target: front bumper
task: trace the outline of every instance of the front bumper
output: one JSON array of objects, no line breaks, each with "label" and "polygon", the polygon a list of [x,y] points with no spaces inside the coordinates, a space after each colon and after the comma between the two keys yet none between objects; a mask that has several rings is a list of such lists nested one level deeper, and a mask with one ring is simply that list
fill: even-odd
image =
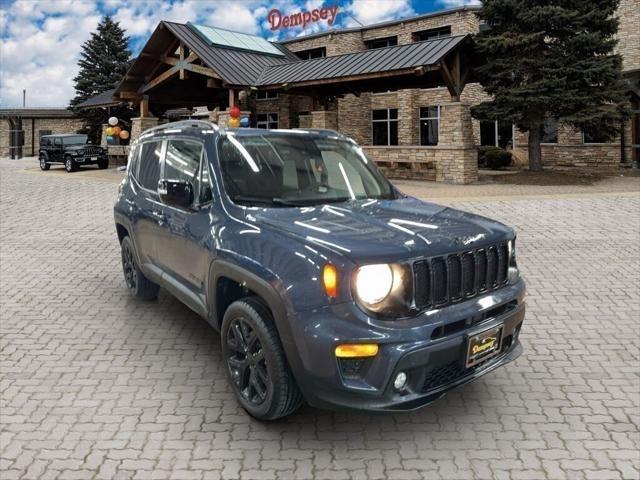
[{"label": "front bumper", "polygon": [[[296,348],[296,361],[291,361],[292,355],[288,355],[293,372],[307,402],[316,407],[382,411],[400,411],[416,409],[434,401],[450,390],[475,379],[517,358],[523,352],[518,337],[525,313],[525,285],[521,280],[515,284],[476,298],[408,319],[382,322],[368,316],[354,304],[342,304],[297,314],[294,323],[293,345],[285,345],[285,349]],[[471,368],[464,366],[468,333],[503,324],[502,347],[499,354]],[[378,343],[379,351],[377,356],[357,362],[340,360],[334,357],[335,346],[341,343],[359,343]],[[408,375],[407,386],[401,391],[395,391],[392,380],[402,371]]]},{"label": "front bumper", "polygon": [[103,160],[107,160],[107,155],[103,154],[98,155],[81,155],[72,157],[76,163],[87,165],[90,164],[95,164]]}]

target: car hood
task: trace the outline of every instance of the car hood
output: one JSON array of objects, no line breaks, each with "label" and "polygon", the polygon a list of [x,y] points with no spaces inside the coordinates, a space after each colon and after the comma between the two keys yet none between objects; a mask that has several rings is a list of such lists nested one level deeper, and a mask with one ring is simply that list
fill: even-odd
[{"label": "car hood", "polygon": [[423,256],[430,256],[476,248],[512,238],[513,231],[501,223],[476,215],[431,203],[427,203],[411,197],[405,197],[401,199],[360,201],[303,208],[278,208],[247,211],[248,219],[260,226],[270,227],[282,233],[292,235],[309,245],[327,249],[345,256],[358,263],[377,261],[392,262]]}]

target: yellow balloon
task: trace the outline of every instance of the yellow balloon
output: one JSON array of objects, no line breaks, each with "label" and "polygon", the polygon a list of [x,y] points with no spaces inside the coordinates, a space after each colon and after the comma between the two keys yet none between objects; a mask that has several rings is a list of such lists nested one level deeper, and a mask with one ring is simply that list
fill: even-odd
[{"label": "yellow balloon", "polygon": [[120,138],[124,140],[128,139],[129,137],[129,132],[125,130],[122,130],[119,135]]},{"label": "yellow balloon", "polygon": [[239,118],[235,118],[231,117],[228,121],[228,127],[233,128],[239,128],[240,126],[240,122]]},{"label": "yellow balloon", "polygon": [[107,127],[106,130],[106,135],[108,136],[112,136],[114,133],[114,129],[111,127]]}]

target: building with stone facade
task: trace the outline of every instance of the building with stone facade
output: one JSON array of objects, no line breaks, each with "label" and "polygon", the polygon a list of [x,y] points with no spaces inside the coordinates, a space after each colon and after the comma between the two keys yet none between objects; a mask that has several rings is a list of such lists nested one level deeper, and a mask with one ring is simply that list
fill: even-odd
[{"label": "building with stone facade", "polygon": [[22,150],[22,156],[38,156],[41,136],[51,134],[74,133],[83,127],[83,121],[74,115],[71,110],[60,108],[24,108],[22,109],[0,109],[0,157],[6,157],[11,156],[12,150],[17,153],[17,145],[12,144],[11,131],[17,130],[20,124],[24,133],[24,143]]},{"label": "building with stone facade", "polygon": [[[495,145],[511,149],[519,163],[527,164],[527,136],[505,122],[478,122],[470,116],[470,107],[488,97],[479,84],[473,82],[471,36],[482,29],[475,7],[460,7],[401,20],[362,27],[328,31],[275,43],[254,37],[249,41],[263,44],[248,49],[241,45],[249,36],[204,26],[161,22],[114,93],[114,99],[140,105],[140,118],[133,119],[132,138],[159,122],[167,109],[207,105],[212,121],[226,126],[230,106],[237,105],[257,128],[332,128],[356,140],[387,174],[394,177],[425,178],[455,183],[468,183],[477,180],[477,148],[481,145]],[[629,81],[629,94],[637,114],[625,126],[623,135],[611,142],[604,142],[593,132],[588,134],[563,126],[547,125],[542,160],[546,166],[612,168],[638,160],[639,127],[638,112],[640,57],[640,11],[639,0],[620,0],[619,52],[623,55],[625,74]]]}]

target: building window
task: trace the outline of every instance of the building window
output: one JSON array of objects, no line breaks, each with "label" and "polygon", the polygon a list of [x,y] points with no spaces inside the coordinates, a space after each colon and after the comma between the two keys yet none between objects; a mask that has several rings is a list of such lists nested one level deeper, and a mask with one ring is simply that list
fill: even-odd
[{"label": "building window", "polygon": [[440,108],[439,106],[430,106],[428,107],[422,107],[419,109],[420,137],[420,144],[424,146],[432,146],[438,144],[439,130]]},{"label": "building window", "polygon": [[294,52],[296,56],[303,60],[307,60],[317,58],[321,58],[326,57],[326,47],[320,47],[316,48]]},{"label": "building window", "polygon": [[480,121],[480,144],[483,146],[494,146],[502,148],[512,147],[513,141],[513,125],[510,123],[502,121]]},{"label": "building window", "polygon": [[262,90],[256,92],[256,96],[257,100],[267,100],[278,99],[278,93],[274,91],[268,90]]},{"label": "building window", "polygon": [[52,130],[39,130],[39,139],[41,140],[43,136],[50,135],[52,134]]},{"label": "building window", "polygon": [[372,145],[398,145],[398,109],[378,109],[376,110],[372,110]]},{"label": "building window", "polygon": [[399,45],[398,44],[397,36],[390,36],[392,37],[387,37],[376,39],[370,40],[365,42],[367,49],[376,49]]},{"label": "building window", "polygon": [[548,118],[543,126],[541,143],[550,144],[558,144],[558,127],[557,120],[552,118]]},{"label": "building window", "polygon": [[424,41],[436,39],[451,36],[451,26],[445,26],[443,27],[439,27],[413,33],[413,41]]},{"label": "building window", "polygon": [[589,144],[608,143],[609,139],[607,135],[595,128],[586,128],[582,130],[583,136],[583,144]]},{"label": "building window", "polygon": [[265,113],[263,114],[257,114],[257,128],[268,129],[278,129],[278,113]]}]

